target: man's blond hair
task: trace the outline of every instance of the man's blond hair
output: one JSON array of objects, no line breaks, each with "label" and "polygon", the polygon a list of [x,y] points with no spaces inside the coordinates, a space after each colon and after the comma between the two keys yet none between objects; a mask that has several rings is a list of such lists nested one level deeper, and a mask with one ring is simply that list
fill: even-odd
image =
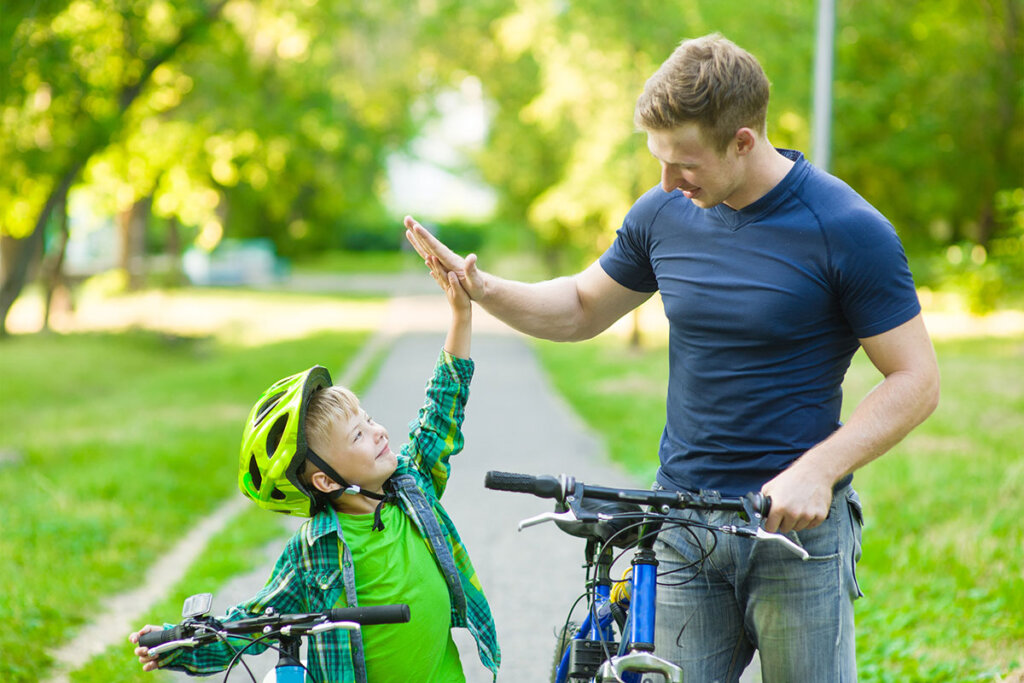
[{"label": "man's blond hair", "polygon": [[718,34],[712,34],[683,42],[648,80],[635,108],[634,121],[637,127],[645,131],[669,130],[695,122],[705,138],[719,153],[723,153],[740,128],[747,127],[762,135],[766,134],[766,120],[769,95],[769,82],[761,66],[754,56]]}]

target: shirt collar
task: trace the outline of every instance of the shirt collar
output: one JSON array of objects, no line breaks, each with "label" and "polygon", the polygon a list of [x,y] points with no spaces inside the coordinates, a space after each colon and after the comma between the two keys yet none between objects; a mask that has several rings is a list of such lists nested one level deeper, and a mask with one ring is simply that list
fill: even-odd
[{"label": "shirt collar", "polygon": [[339,525],[336,511],[331,507],[328,506],[321,510],[313,517],[308,521],[305,536],[306,542],[311,546],[315,544],[319,539],[331,533],[338,533]]}]

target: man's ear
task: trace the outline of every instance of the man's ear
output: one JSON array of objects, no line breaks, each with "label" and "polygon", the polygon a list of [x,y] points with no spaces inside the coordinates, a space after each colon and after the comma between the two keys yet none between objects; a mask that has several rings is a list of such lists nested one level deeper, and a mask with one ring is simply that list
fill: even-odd
[{"label": "man's ear", "polygon": [[339,484],[321,471],[318,471],[313,474],[310,480],[313,487],[323,493],[330,493],[341,488]]},{"label": "man's ear", "polygon": [[751,152],[755,148],[757,136],[753,130],[747,127],[743,127],[738,129],[734,137],[734,142],[736,146],[736,150],[739,155],[745,155]]}]

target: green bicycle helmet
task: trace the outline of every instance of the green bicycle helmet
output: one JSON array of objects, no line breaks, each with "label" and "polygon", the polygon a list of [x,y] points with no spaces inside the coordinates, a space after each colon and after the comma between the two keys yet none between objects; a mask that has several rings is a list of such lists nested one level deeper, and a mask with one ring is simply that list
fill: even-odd
[{"label": "green bicycle helmet", "polygon": [[[306,440],[305,426],[306,410],[315,391],[332,386],[330,374],[324,367],[316,365],[303,372],[281,379],[265,390],[250,412],[244,429],[239,461],[238,485],[243,494],[263,509],[310,518],[327,500],[343,495],[362,495],[382,502],[395,500],[393,492],[382,494],[364,490],[360,486],[346,482],[335,470],[309,447]],[[299,475],[306,459],[310,461],[342,487],[329,494],[319,494],[305,485]],[[379,505],[375,511],[374,528],[382,528]]]},{"label": "green bicycle helmet", "polygon": [[288,514],[308,517],[314,514],[320,503],[301,480],[299,472],[310,452],[307,445],[304,425],[306,409],[313,392],[332,385],[330,374],[325,367],[317,365],[303,372],[281,379],[265,390],[250,412],[244,430],[240,454],[238,484],[242,493],[262,508]]}]

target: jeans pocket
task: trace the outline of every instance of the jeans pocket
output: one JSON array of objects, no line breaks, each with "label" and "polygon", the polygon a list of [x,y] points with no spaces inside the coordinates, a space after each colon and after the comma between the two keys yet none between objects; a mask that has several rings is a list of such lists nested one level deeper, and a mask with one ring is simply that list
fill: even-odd
[{"label": "jeans pocket", "polygon": [[849,569],[850,573],[849,578],[851,582],[851,594],[854,599],[864,596],[856,577],[856,567],[862,555],[862,535],[864,519],[862,502],[856,492],[852,487],[847,490],[846,497],[847,506],[849,511],[850,554]]}]

